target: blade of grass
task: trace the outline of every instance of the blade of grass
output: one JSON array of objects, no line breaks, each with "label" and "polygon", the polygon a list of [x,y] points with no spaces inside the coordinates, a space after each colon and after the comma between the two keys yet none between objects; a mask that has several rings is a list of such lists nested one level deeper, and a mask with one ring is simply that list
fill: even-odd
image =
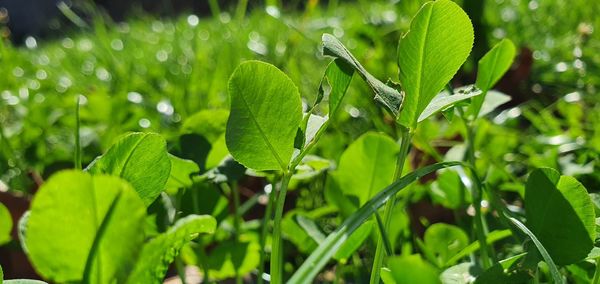
[{"label": "blade of grass", "polygon": [[[112,216],[120,199],[122,192],[119,192],[115,197],[111,203],[104,218],[98,227],[98,231],[93,241],[91,249],[87,259],[84,271],[82,283],[103,283],[102,278],[102,271],[100,263],[101,258],[100,253],[100,241],[101,241]],[[91,280],[92,275],[91,274],[96,258],[98,261],[98,265],[96,273],[96,281]]]},{"label": "blade of grass", "polygon": [[312,280],[327,263],[337,250],[359,226],[373,214],[391,198],[392,198],[400,191],[415,181],[428,174],[443,168],[461,165],[463,162],[443,162],[424,167],[406,175],[381,191],[347,219],[317,247],[295,273],[287,283],[295,284],[298,283],[312,283]]},{"label": "blade of grass", "polygon": [[527,235],[533,242],[547,264],[554,282],[561,284],[566,283],[563,278],[558,268],[549,254],[545,248],[533,233],[521,222],[517,219],[509,216],[506,217],[519,229]]},{"label": "blade of grass", "polygon": [[380,236],[386,252],[388,256],[392,255],[393,254],[393,250],[386,230],[385,231],[385,226],[381,217],[379,213],[377,212],[376,211],[375,215],[379,230]]}]

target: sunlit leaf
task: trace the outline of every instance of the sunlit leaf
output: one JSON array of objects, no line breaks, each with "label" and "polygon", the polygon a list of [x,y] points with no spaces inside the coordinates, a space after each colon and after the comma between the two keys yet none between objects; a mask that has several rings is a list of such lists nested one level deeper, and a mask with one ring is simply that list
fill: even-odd
[{"label": "sunlit leaf", "polygon": [[300,95],[296,86],[285,74],[274,66],[260,61],[248,61],[241,64],[231,76],[228,89],[231,100],[231,111],[227,125],[226,138],[227,147],[232,156],[243,165],[254,170],[286,170],[294,149],[294,141],[302,116]]},{"label": "sunlit leaf", "polygon": [[164,189],[170,174],[171,164],[166,148],[166,142],[160,135],[152,133],[131,133],[123,137],[119,140],[103,155],[99,157],[88,167],[88,171],[93,174],[107,174],[121,177],[130,183],[138,193],[146,205],[150,205]]},{"label": "sunlit leaf", "polygon": [[29,257],[37,271],[46,279],[59,283],[84,281],[83,276],[91,283],[103,283],[122,280],[129,274],[144,238],[143,234],[145,213],[145,206],[135,191],[128,183],[117,177],[101,175],[92,176],[86,173],[75,171],[65,171],[54,175],[42,186],[33,199],[27,224],[25,243],[28,249]]},{"label": "sunlit leaf", "polygon": [[397,121],[402,125],[409,128],[415,128],[419,117],[432,100],[455,75],[470,53],[474,39],[473,27],[467,14],[455,3],[449,0],[440,0],[433,2],[427,2],[413,19],[409,30],[400,41],[398,48],[398,63],[400,70],[399,76],[405,96],[405,100]]}]

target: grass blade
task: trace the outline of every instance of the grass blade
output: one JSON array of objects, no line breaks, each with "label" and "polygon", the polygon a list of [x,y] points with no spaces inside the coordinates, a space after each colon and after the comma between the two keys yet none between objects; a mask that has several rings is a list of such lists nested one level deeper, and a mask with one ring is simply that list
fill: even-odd
[{"label": "grass blade", "polygon": [[381,207],[388,199],[413,182],[426,175],[440,169],[459,165],[463,164],[460,162],[442,162],[419,169],[405,176],[384,189],[348,218],[344,222],[343,224],[327,237],[294,274],[287,283],[312,283],[312,280],[316,275],[336,252],[339,248],[358,227]]},{"label": "grass blade", "polygon": [[553,260],[547,251],[541,243],[533,233],[521,222],[515,218],[507,216],[508,218],[516,227],[529,236],[548,265],[554,282],[557,283],[565,283],[562,276]]}]

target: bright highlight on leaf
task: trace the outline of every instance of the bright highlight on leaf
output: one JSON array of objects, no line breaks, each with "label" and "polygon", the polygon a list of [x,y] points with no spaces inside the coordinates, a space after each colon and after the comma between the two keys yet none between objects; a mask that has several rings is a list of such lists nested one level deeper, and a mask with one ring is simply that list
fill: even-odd
[{"label": "bright highlight on leaf", "polygon": [[226,132],[226,143],[230,153],[237,161],[248,168],[256,170],[286,170],[294,149],[294,141],[302,116],[300,95],[297,88],[290,78],[274,66],[260,61],[248,61],[241,64],[234,72],[229,81],[228,89],[231,101],[231,109]]},{"label": "bright highlight on leaf", "polygon": [[400,70],[399,77],[405,96],[405,100],[397,120],[403,126],[414,129],[421,114],[432,100],[453,77],[470,54],[474,39],[473,27],[467,14],[456,4],[449,0],[440,0],[433,2],[428,2],[422,7],[411,23],[410,29],[400,41],[398,48],[398,63]]}]

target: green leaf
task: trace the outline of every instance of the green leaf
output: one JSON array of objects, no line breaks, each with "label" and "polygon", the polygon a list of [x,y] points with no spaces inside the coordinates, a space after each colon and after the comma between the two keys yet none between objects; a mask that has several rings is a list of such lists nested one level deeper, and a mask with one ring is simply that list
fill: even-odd
[{"label": "green leaf", "polygon": [[453,77],[470,54],[474,39],[473,27],[467,14],[456,4],[449,0],[439,0],[424,4],[412,21],[408,32],[400,41],[398,48],[398,64],[400,69],[399,78],[405,93],[405,102],[397,120],[402,125],[408,128],[415,128],[419,117],[432,100]]},{"label": "green leaf", "polygon": [[133,271],[128,279],[128,283],[162,283],[167,270],[183,246],[187,244],[201,233],[205,233],[212,234],[216,227],[216,221],[213,217],[206,215],[190,215],[179,220],[166,232],[156,237],[144,245],[143,249]]},{"label": "green leaf", "polygon": [[350,237],[342,244],[334,255],[333,258],[343,263],[357,250],[359,249],[364,242],[369,236],[373,229],[374,225],[373,221],[368,221],[364,223],[350,235]]},{"label": "green leaf", "polygon": [[424,243],[428,250],[433,253],[437,264],[439,267],[443,267],[446,262],[454,255],[466,247],[469,243],[469,239],[466,233],[458,227],[452,225],[441,223],[437,223],[430,226],[426,231],[424,237]]},{"label": "green leaf", "polygon": [[478,117],[487,93],[509,69],[512,63],[516,53],[516,49],[513,43],[508,39],[503,39],[479,60],[476,86],[483,91],[483,95],[472,100],[472,104],[469,113],[474,117]]},{"label": "green leaf", "polygon": [[227,124],[226,143],[230,153],[237,161],[248,168],[256,170],[286,170],[291,159],[294,148],[294,141],[302,116],[300,95],[297,88],[289,77],[273,65],[258,61],[247,61],[238,66],[230,78],[228,90],[231,100],[231,111]]},{"label": "green leaf", "polygon": [[[374,100],[386,107],[393,114],[397,116],[400,108],[403,102],[403,94],[372,76],[358,61],[339,40],[332,35],[328,34],[323,34],[322,38],[323,46],[323,54],[337,58],[342,60],[356,70],[363,80],[367,83],[374,93],[375,95]],[[336,104],[334,109],[336,109],[339,104],[336,99]]]},{"label": "green leaf", "polygon": [[471,85],[469,86],[465,86],[454,90],[454,94],[450,95],[449,92],[445,91],[440,93],[436,96],[433,99],[422,112],[419,116],[417,122],[421,122],[430,116],[446,109],[455,105],[456,103],[481,95],[482,91]]},{"label": "green leaf", "polygon": [[[475,241],[450,258],[446,263],[445,266],[449,266],[454,264],[461,259],[478,250],[479,250],[480,246],[479,241]],[[486,244],[491,245],[496,242],[512,235],[512,230],[499,230],[501,231],[496,230],[491,232],[487,234],[486,239]]]},{"label": "green leaf", "polygon": [[198,166],[194,161],[183,159],[170,154],[168,154],[169,158],[171,162],[171,166],[170,175],[166,183],[165,188],[167,192],[174,193],[178,190],[177,189],[190,187],[193,183],[191,176],[194,174],[201,172]]},{"label": "green leaf", "polygon": [[21,217],[18,222],[18,231],[17,231],[20,244],[23,251],[27,254],[29,254],[27,246],[25,241],[26,239],[26,232],[27,224],[30,214],[30,210],[26,210]]},{"label": "green leaf", "polygon": [[200,135],[207,139],[212,145],[221,135],[225,133],[227,121],[229,114],[229,110],[219,109],[209,109],[205,110],[202,110],[192,115],[185,120],[181,128],[181,134],[195,134]]},{"label": "green leaf", "polygon": [[322,242],[325,238],[325,236],[322,232],[321,230],[315,222],[311,219],[302,215],[296,215],[296,220],[298,224],[314,241],[318,243]]},{"label": "green leaf", "polygon": [[285,239],[288,240],[295,245],[298,250],[303,253],[309,253],[317,247],[318,243],[314,239],[301,225],[298,221],[298,217],[307,214],[307,213],[299,209],[287,211],[283,218],[281,227]]},{"label": "green leaf", "polygon": [[441,283],[439,276],[440,272],[433,266],[425,261],[418,255],[405,255],[407,256],[391,257],[388,261],[388,266],[394,279],[396,284],[408,284],[412,283],[427,284],[434,284]]},{"label": "green leaf", "polygon": [[206,160],[205,169],[212,169],[220,165],[223,161],[229,154],[226,144],[225,134],[223,134],[212,144]]},{"label": "green leaf", "polygon": [[368,132],[360,137],[355,141],[345,150],[340,159],[338,169],[330,175],[344,195],[358,199],[357,208],[364,204],[386,186],[393,182],[393,178],[396,166],[397,155],[399,148],[397,144],[392,139],[385,135],[380,133]]},{"label": "green leaf", "polygon": [[320,131],[323,126],[328,121],[329,117],[324,117],[317,115],[313,114],[309,114],[305,131],[305,140],[303,145],[307,145],[309,143],[315,138],[316,134]]},{"label": "green leaf", "polygon": [[[331,62],[328,66],[325,72],[325,75],[321,83],[319,90],[319,97],[328,96],[329,106],[329,117],[334,116],[338,109],[345,95],[352,78],[354,71],[352,67],[346,63],[342,59],[338,58]],[[329,88],[323,87],[326,82]]]},{"label": "green leaf", "polygon": [[577,262],[585,258],[593,248],[593,242],[596,236],[595,227],[595,214],[593,204],[584,187],[574,178],[567,176],[562,176],[555,170],[547,168],[532,171],[527,181],[525,191],[525,205],[527,221],[527,225],[547,250],[550,255],[558,265],[565,265]]},{"label": "green leaf", "polygon": [[222,242],[211,251],[208,257],[209,274],[211,278],[217,280],[231,278],[235,277],[237,275],[245,275],[258,267],[260,256],[260,246],[255,240],[246,240],[243,239],[239,241],[233,241],[233,240]]},{"label": "green leaf", "polygon": [[460,176],[454,171],[446,170],[439,173],[436,180],[430,185],[430,195],[433,201],[440,204],[449,209],[458,209],[466,200],[470,196],[467,192],[461,181]]},{"label": "green leaf", "polygon": [[5,244],[11,241],[11,233],[13,225],[12,217],[11,216],[9,211],[1,202],[0,204],[0,246]]},{"label": "green leaf", "polygon": [[29,257],[37,271],[45,278],[55,282],[81,282],[86,270],[91,283],[104,283],[123,280],[131,269],[143,241],[145,206],[133,188],[125,181],[117,177],[101,175],[93,176],[83,172],[73,171],[64,171],[54,175],[42,186],[33,199],[27,223],[25,243],[29,253]]},{"label": "green leaf", "polygon": [[550,270],[554,283],[558,283],[561,284],[565,282],[558,268],[550,255],[542,243],[538,239],[535,234],[531,231],[521,222],[513,217],[507,216],[510,221],[518,228],[527,235],[529,236],[547,264]]},{"label": "green leaf", "polygon": [[[505,94],[498,91],[493,90],[489,90],[485,95],[484,101],[479,111],[478,117],[482,117],[490,113],[500,106],[510,101],[511,97]],[[474,102],[472,99],[472,106]],[[483,97],[482,95],[477,98]]]},{"label": "green leaf", "polygon": [[164,189],[170,174],[171,164],[166,148],[166,142],[160,135],[152,133],[131,133],[119,139],[104,155],[97,158],[88,168],[89,172],[93,174],[98,174],[102,173],[120,177],[129,182],[139,194],[146,206],[150,205]]},{"label": "green leaf", "polygon": [[371,217],[390,197],[394,196],[401,190],[422,177],[437,170],[444,168],[461,165],[461,162],[444,162],[427,166],[419,169],[406,175],[382,190],[348,218],[318,246],[318,248],[312,252],[302,265],[292,276],[288,283],[312,283],[312,280],[327,263],[340,247],[364,221]]}]

